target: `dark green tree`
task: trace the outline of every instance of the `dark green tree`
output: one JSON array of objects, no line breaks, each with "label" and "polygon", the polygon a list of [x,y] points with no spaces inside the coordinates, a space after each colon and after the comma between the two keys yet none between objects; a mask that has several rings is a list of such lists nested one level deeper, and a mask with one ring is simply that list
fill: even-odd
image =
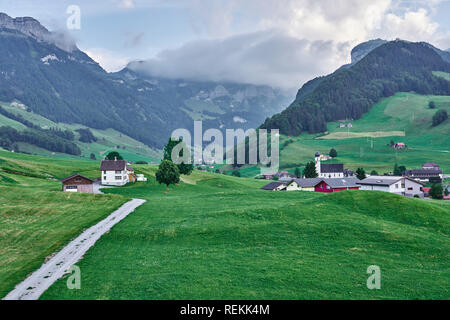
[{"label": "dark green tree", "polygon": [[169,185],[179,183],[180,179],[180,173],[177,166],[172,162],[168,160],[163,160],[159,166],[155,176],[158,183],[167,185],[166,186],[166,193],[170,192],[169,191]]},{"label": "dark green tree", "polygon": [[446,110],[438,110],[435,114],[432,119],[432,123],[433,127],[435,127],[442,123],[448,119],[448,115]]},{"label": "dark green tree", "polygon": [[113,160],[117,159],[118,160],[123,160],[122,156],[116,151],[111,151],[113,152],[109,152],[107,156],[104,158],[107,160]]},{"label": "dark green tree", "polygon": [[304,174],[305,178],[314,178],[318,177],[318,175],[316,171],[315,164],[312,160],[311,162],[307,163],[307,164],[304,170]]},{"label": "dark green tree", "polygon": [[376,170],[372,170],[370,174],[370,175],[374,176],[378,176],[378,172]]},{"label": "dark green tree", "polygon": [[395,176],[399,176],[403,173],[401,173],[397,163],[395,163],[393,171],[393,175]]},{"label": "dark green tree", "polygon": [[[164,149],[163,161],[164,160],[166,160],[173,161],[172,156],[172,152],[174,147],[181,143],[184,143],[182,139],[177,139],[169,138],[169,140],[167,144]],[[180,172],[180,174],[189,175],[191,174],[194,168],[194,167],[191,161],[191,163],[186,163],[182,162],[182,163],[177,165],[178,168]],[[178,156],[183,157],[184,153],[185,152],[182,148]],[[190,158],[190,153],[189,156]]]},{"label": "dark green tree", "polygon": [[237,177],[241,177],[241,174],[239,170],[233,170],[232,175],[233,176]]},{"label": "dark green tree", "polygon": [[96,160],[96,157],[94,153],[91,153],[90,156],[91,161],[92,160]]},{"label": "dark green tree", "polygon": [[360,180],[362,180],[366,178],[366,174],[364,169],[362,168],[358,168],[356,171],[356,177]]},{"label": "dark green tree", "polygon": [[333,148],[332,148],[329,153],[329,156],[335,158],[338,156],[338,155],[337,151]]},{"label": "dark green tree", "polygon": [[429,195],[434,199],[440,200],[443,199],[443,188],[441,184],[434,184],[431,188],[429,192]]},{"label": "dark green tree", "polygon": [[435,109],[436,106],[434,101],[430,101],[429,104],[429,108],[431,109]]},{"label": "dark green tree", "polygon": [[297,178],[301,178],[301,172],[299,168],[297,167],[296,166],[295,171],[294,173]]}]

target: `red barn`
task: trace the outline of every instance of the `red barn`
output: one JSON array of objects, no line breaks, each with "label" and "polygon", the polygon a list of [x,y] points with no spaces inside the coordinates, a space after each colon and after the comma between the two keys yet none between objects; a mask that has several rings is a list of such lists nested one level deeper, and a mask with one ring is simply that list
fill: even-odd
[{"label": "red barn", "polygon": [[359,190],[361,186],[355,183],[359,180],[356,178],[348,177],[350,178],[321,179],[315,186],[315,192],[328,193],[329,193],[348,190]]}]

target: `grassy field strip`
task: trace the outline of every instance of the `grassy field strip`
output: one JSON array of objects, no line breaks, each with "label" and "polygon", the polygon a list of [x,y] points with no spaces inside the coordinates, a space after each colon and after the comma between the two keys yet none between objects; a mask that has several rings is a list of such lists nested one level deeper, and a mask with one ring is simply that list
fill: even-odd
[{"label": "grassy field strip", "polygon": [[403,131],[378,131],[374,132],[336,132],[320,137],[316,138],[325,140],[329,139],[332,140],[337,139],[335,140],[346,139],[357,138],[368,137],[372,137],[376,138],[383,137],[404,136],[405,136],[405,132]]},{"label": "grassy field strip", "polygon": [[146,200],[138,199],[133,199],[122,206],[105,219],[85,231],[44,264],[44,265],[21,283],[2,300],[37,300],[42,294],[46,290],[58,279],[65,274],[70,267],[78,261],[95,243],[103,234],[107,232],[116,224],[125,218],[139,206],[146,202]]}]

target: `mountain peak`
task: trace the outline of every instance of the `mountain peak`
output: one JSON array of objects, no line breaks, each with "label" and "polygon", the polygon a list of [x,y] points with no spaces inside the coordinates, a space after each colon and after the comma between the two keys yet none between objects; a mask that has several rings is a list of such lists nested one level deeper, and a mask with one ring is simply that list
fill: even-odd
[{"label": "mountain peak", "polygon": [[370,40],[362,43],[353,48],[351,52],[351,56],[352,64],[354,64],[360,61],[361,60],[368,54],[373,50],[382,45],[388,42],[388,41],[381,39],[373,39],[375,40]]},{"label": "mountain peak", "polygon": [[0,26],[9,29],[17,30],[27,35],[33,37],[40,40],[45,40],[50,33],[45,27],[41,25],[39,21],[31,17],[19,17],[13,18],[6,14],[0,12]]}]

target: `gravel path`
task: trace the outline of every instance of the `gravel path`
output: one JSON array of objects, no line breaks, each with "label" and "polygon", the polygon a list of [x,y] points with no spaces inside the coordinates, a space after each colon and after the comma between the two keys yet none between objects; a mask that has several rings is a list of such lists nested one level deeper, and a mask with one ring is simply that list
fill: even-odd
[{"label": "gravel path", "polygon": [[141,199],[133,199],[123,205],[106,218],[83,232],[82,234],[72,241],[31,275],[15,287],[3,300],[36,300],[57,280],[64,275],[71,266],[80,260],[85,253],[89,250],[101,236],[112,228],[116,224],[127,216],[146,201]]}]

